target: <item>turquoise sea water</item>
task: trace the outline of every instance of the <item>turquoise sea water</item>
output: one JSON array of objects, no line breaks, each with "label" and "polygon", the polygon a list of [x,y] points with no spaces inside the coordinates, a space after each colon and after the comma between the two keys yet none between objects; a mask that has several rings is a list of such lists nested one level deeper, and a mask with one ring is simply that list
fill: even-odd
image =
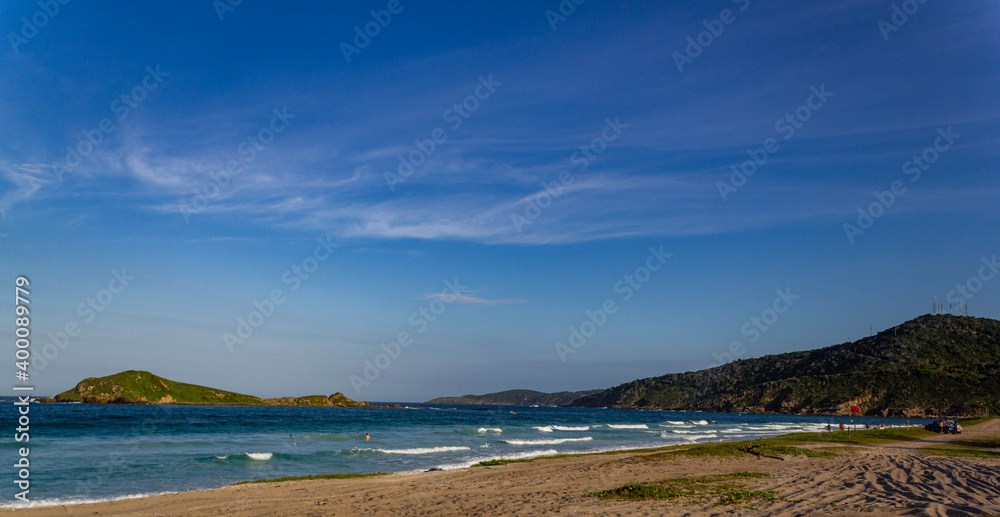
[{"label": "turquoise sea water", "polygon": [[[15,443],[16,408],[7,400],[0,410],[9,427],[1,443],[8,467],[4,506],[15,506],[17,448],[30,446],[30,499],[34,505],[89,501],[217,487],[251,479],[344,472],[421,471],[432,468],[457,469],[490,458],[524,458],[570,452],[590,452],[769,436],[790,432],[825,430],[828,422],[836,426],[847,418],[603,409],[412,404],[406,409],[312,408],[206,406],[127,406],[71,404],[32,404],[29,443]],[[907,420],[854,418],[858,422],[906,424]],[[929,420],[911,419],[909,424],[923,424]]]}]

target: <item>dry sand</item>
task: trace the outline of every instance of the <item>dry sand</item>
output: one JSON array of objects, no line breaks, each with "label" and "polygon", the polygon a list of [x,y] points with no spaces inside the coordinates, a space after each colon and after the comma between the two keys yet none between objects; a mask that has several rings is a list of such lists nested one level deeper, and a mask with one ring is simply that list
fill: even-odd
[{"label": "dry sand", "polygon": [[[921,453],[918,449],[955,438],[944,435],[918,441],[860,448],[856,453],[825,459],[786,456],[785,461],[751,457],[737,459],[680,457],[667,461],[636,461],[649,452],[562,458],[501,466],[341,480],[302,481],[234,486],[216,489],[104,503],[12,510],[18,516],[67,515],[148,516],[242,515],[247,516],[450,515],[534,515],[554,513],[569,515],[925,515],[939,516],[1000,514],[1000,460],[930,456]],[[745,471],[769,473],[770,479],[752,480],[751,489],[777,489],[784,499],[727,506],[686,501],[608,501],[586,496],[591,492],[618,487],[634,481],[650,482],[679,477],[696,477]],[[968,428],[962,438],[1000,434],[1000,419]]]}]

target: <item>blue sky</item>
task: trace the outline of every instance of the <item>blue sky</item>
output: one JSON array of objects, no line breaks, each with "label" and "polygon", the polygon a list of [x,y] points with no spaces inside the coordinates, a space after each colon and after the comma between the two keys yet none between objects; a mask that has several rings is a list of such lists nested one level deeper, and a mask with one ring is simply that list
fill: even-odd
[{"label": "blue sky", "polygon": [[[525,388],[548,391],[607,387],[642,377],[710,367],[732,349],[745,358],[850,341],[929,312],[933,299],[963,298],[971,315],[1000,318],[1000,284],[985,265],[999,252],[997,160],[1000,141],[1000,6],[929,1],[902,19],[917,3],[860,1],[814,4],[748,1],[583,3],[572,10],[558,2],[304,2],[274,7],[248,1],[224,11],[207,2],[65,4],[52,16],[35,2],[4,2],[0,14],[0,213],[0,279],[27,275],[32,281],[34,384],[43,395],[68,389],[82,378],[141,368],[166,377],[264,396],[342,392],[363,400],[419,401],[436,396]],[[567,353],[572,328],[594,333]],[[756,155],[750,177],[732,172]],[[5,333],[13,329],[13,316],[0,319]],[[594,316],[608,300],[616,311]],[[77,335],[60,338],[69,323]],[[588,313],[603,324],[588,328]]]}]

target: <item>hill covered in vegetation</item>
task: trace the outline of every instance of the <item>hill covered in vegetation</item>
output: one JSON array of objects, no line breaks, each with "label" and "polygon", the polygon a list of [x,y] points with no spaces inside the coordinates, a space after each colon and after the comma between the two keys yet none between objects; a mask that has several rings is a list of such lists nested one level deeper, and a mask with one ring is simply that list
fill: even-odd
[{"label": "hill covered in vegetation", "polygon": [[76,402],[110,404],[175,404],[307,406],[368,407],[368,402],[356,402],[339,393],[328,396],[319,395],[294,398],[290,397],[268,399],[164,379],[149,372],[131,370],[104,377],[84,379],[72,389],[54,396],[55,402]]},{"label": "hill covered in vegetation", "polygon": [[549,406],[566,405],[573,401],[582,397],[602,392],[603,390],[587,390],[589,391],[546,393],[529,390],[510,390],[482,395],[466,395],[458,397],[444,397],[432,399],[427,403],[442,404],[479,404],[502,405],[544,405]]},{"label": "hill covered in vegetation", "polygon": [[738,360],[715,368],[637,380],[570,402],[570,406],[749,412],[812,414],[847,414],[852,405],[861,408],[865,415],[900,416],[975,415],[1000,412],[1000,320],[947,315],[925,315],[871,337],[820,349]]}]

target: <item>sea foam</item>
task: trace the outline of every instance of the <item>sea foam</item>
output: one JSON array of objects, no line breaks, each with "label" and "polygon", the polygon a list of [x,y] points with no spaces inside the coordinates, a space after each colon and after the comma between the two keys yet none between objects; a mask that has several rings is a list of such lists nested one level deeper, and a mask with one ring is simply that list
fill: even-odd
[{"label": "sea foam", "polygon": [[563,426],[555,425],[551,428],[558,431],[586,431],[590,430],[590,426]]},{"label": "sea foam", "polygon": [[575,442],[592,441],[592,437],[586,436],[588,437],[574,438],[557,438],[549,439],[527,440],[515,440],[517,439],[504,440],[504,442],[513,445],[553,445],[565,443]]},{"label": "sea foam", "polygon": [[273,458],[273,453],[266,452],[262,453],[254,452],[255,453],[247,452],[220,456],[215,456],[216,459],[224,460],[233,459],[247,459],[259,461],[267,461]]},{"label": "sea foam", "polygon": [[694,441],[706,439],[718,438],[718,435],[713,433],[714,434],[699,434],[685,435],[681,438],[683,438],[690,441]]},{"label": "sea foam", "polygon": [[[458,463],[442,464],[437,467],[445,470],[466,468],[480,462],[495,459],[513,460],[522,459],[529,459],[538,457],[555,455],[559,453],[556,449],[549,449],[545,450],[535,450],[501,454],[490,456],[479,456],[467,458]],[[423,472],[423,470],[419,470],[415,472]]]},{"label": "sea foam", "polygon": [[0,504],[0,508],[13,508],[17,509],[24,508],[54,506],[74,504],[85,504],[109,502],[149,497],[161,495],[174,494],[179,492],[157,492],[153,493],[146,493],[132,494],[100,498],[58,498],[31,500],[25,503],[20,502],[12,503]]},{"label": "sea foam", "polygon": [[400,454],[417,455],[471,450],[470,447],[462,446],[441,446],[439,447],[420,448],[398,449],[372,449],[372,450],[388,454]]},{"label": "sea foam", "polygon": [[567,431],[586,431],[590,430],[590,426],[571,426],[551,425],[546,426],[538,426],[532,427],[540,432]]}]

